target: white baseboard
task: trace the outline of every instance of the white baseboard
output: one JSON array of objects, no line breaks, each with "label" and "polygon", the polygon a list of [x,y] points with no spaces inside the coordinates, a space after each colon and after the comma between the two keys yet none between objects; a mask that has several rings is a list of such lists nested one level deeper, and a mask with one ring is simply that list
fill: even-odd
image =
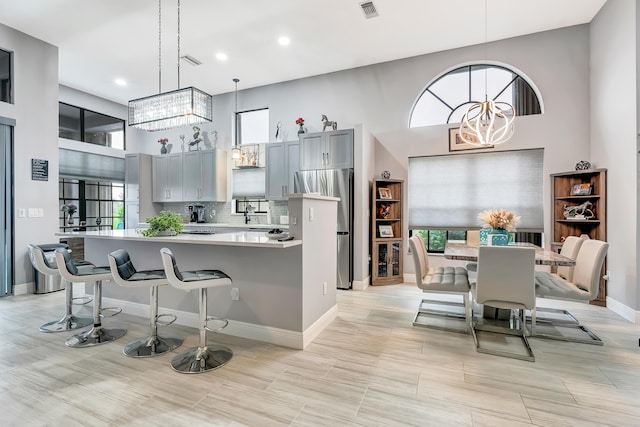
[{"label": "white baseboard", "polygon": [[[221,333],[296,349],[303,349],[319,335],[337,316],[337,306],[334,306],[312,325],[303,332],[294,331],[230,320],[228,325]],[[143,304],[109,298],[103,298],[103,307],[118,307],[122,308],[123,313],[148,318],[149,314],[149,308],[148,304]],[[199,313],[194,313],[169,309],[160,307],[159,314],[172,314],[177,317],[176,324],[195,328],[199,328]]]},{"label": "white baseboard", "polygon": [[606,298],[606,304],[607,308],[630,322],[634,324],[640,324],[640,311],[637,311],[614,299],[608,296]]},{"label": "white baseboard", "polygon": [[13,295],[17,296],[19,295],[23,295],[30,294],[34,292],[34,282],[27,282],[29,283],[16,284],[13,289]]},{"label": "white baseboard", "polygon": [[370,276],[367,276],[363,281],[359,281],[353,280],[352,283],[352,290],[361,291],[362,291],[366,290],[369,285],[370,281]]}]

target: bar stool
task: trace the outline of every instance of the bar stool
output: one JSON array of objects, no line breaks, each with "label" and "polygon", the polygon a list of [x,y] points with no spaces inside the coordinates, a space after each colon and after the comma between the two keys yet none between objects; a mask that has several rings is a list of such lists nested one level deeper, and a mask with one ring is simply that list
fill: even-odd
[{"label": "bar stool", "polygon": [[[39,327],[40,332],[56,332],[67,331],[85,327],[91,324],[93,320],[88,317],[79,317],[74,315],[72,311],[73,299],[81,299],[85,301],[84,305],[92,300],[85,297],[77,298],[73,298],[73,290],[72,283],[68,283],[65,287],[66,305],[66,314],[60,320],[48,322]],[[39,245],[28,244],[29,257],[34,268],[39,272],[46,275],[55,276],[60,276],[57,266],[51,264],[49,260],[45,257],[44,252]],[[85,261],[72,261],[78,268],[86,268],[93,265]]]},{"label": "bar stool", "polygon": [[[222,329],[228,325],[228,320],[214,317],[207,317],[207,288],[230,285],[232,281],[226,274],[218,270],[201,270],[180,272],[176,264],[175,258],[171,250],[163,247],[160,252],[167,279],[170,285],[179,289],[186,290],[199,289],[199,342],[198,347],[192,347],[184,353],[177,356],[172,360],[171,365],[175,371],[183,373],[200,373],[219,368],[227,363],[233,356],[232,350],[225,346],[217,345],[207,345],[207,331],[215,332]],[[215,329],[210,329],[206,323],[212,320],[222,321],[224,325]]]},{"label": "bar stool", "polygon": [[[88,347],[106,343],[120,338],[126,334],[126,329],[118,328],[103,328],[101,322],[102,310],[102,280],[113,280],[109,267],[93,267],[82,269],[77,268],[71,260],[68,251],[61,249],[56,249],[56,258],[59,271],[62,277],[69,282],[83,281],[84,282],[94,282],[93,327],[87,331],[74,335],[66,340],[65,344],[70,347]],[[117,310],[114,315],[119,313],[121,309],[106,308],[103,310]]]},{"label": "bar stool", "polygon": [[[137,271],[134,266],[127,251],[120,249],[109,254],[108,259],[114,281],[122,287],[131,288],[150,287],[150,335],[126,345],[123,350],[124,355],[131,357],[149,357],[159,355],[173,350],[181,345],[183,340],[176,338],[160,337],[157,330],[159,325],[167,326],[175,322],[177,316],[170,314],[158,315],[158,286],[168,284],[164,270],[153,270]],[[166,316],[174,318],[168,322],[159,321],[159,319]]]}]

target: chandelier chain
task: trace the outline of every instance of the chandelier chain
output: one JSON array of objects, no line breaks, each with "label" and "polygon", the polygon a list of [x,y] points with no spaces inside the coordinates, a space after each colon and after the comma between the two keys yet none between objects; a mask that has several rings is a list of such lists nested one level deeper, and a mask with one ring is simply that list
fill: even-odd
[{"label": "chandelier chain", "polygon": [[177,0],[177,54],[178,52],[177,59],[177,71],[178,89],[180,89],[180,0]]},{"label": "chandelier chain", "polygon": [[158,11],[159,9],[158,18],[158,75],[158,93],[162,93],[161,84],[162,86],[162,73],[161,69],[162,63],[162,43],[161,36],[162,28],[161,21],[162,23],[161,14],[161,0],[159,0],[158,3]]}]

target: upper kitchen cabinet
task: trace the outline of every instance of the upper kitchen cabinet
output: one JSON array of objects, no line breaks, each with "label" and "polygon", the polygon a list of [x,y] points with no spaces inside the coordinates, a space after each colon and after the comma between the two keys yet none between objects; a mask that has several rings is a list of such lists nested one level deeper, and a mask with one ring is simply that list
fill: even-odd
[{"label": "upper kitchen cabinet", "polygon": [[266,191],[265,198],[268,200],[285,200],[287,194],[293,192],[293,183],[294,173],[299,170],[300,160],[299,148],[300,146],[298,141],[291,141],[280,143],[272,143],[266,144]]},{"label": "upper kitchen cabinet", "polygon": [[353,152],[354,132],[352,128],[343,130],[313,133],[303,134],[299,135],[300,145],[300,170],[329,169],[353,168]]},{"label": "upper kitchen cabinet", "polygon": [[197,150],[183,153],[183,201],[200,201],[204,202],[219,201],[226,201],[227,197],[227,159],[226,152],[217,150]]},{"label": "upper kitchen cabinet", "polygon": [[174,153],[176,154],[158,155],[154,155],[152,160],[153,194],[153,202],[179,202],[183,201],[183,153]]}]

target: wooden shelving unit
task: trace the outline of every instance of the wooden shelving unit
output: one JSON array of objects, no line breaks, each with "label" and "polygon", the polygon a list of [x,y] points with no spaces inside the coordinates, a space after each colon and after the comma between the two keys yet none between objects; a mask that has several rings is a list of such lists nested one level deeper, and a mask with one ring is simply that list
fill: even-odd
[{"label": "wooden shelving unit", "polygon": [[403,180],[380,179],[382,180],[374,180],[372,188],[371,223],[371,238],[372,264],[371,285],[384,285],[402,283],[403,279],[402,249],[403,243],[403,227],[402,222],[403,208],[402,204],[403,196]]},{"label": "wooden shelving unit", "polygon": [[[575,171],[552,174],[551,179],[553,215],[553,224],[552,247],[561,248],[565,237],[586,235],[593,239],[606,241],[606,215],[607,211],[606,182],[606,169],[591,169],[593,170]],[[596,216],[591,219],[566,219],[563,214],[566,206],[576,206],[581,204],[588,200],[592,205],[590,209]],[[597,305],[606,306],[606,281],[601,278],[598,297],[592,303]],[[591,194],[585,195],[571,195],[571,190],[576,184],[587,185],[591,187]],[[606,269],[606,261],[605,262],[601,276],[603,276]]]}]

